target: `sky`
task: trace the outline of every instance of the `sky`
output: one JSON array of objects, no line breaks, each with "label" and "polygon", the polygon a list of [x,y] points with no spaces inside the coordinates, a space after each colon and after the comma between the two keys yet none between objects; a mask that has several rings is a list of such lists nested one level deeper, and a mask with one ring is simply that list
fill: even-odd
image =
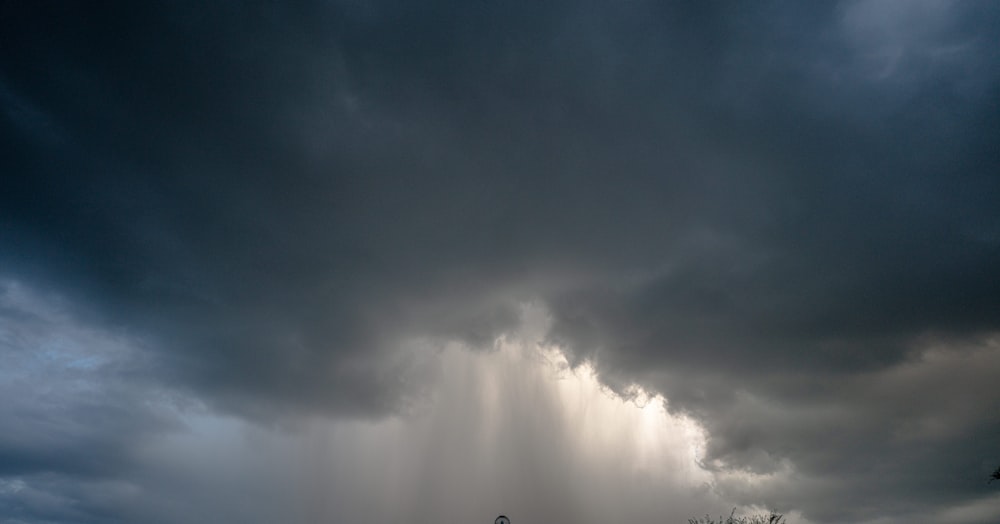
[{"label": "sky", "polygon": [[509,1],[87,2],[7,0],[0,10],[0,523],[487,523],[503,513],[515,524],[681,523],[701,515],[778,511],[792,524],[986,524],[1000,521],[1000,485],[986,483],[1000,460],[1000,4],[991,1],[881,0],[814,2]]}]

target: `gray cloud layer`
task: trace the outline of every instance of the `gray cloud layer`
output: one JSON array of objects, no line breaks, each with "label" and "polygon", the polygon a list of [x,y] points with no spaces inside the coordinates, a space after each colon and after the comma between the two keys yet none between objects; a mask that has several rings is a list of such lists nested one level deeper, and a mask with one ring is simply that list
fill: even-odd
[{"label": "gray cloud layer", "polygon": [[[811,520],[832,522],[901,515],[968,503],[990,493],[982,480],[996,461],[1000,397],[989,381],[1000,371],[996,338],[1000,316],[1000,162],[995,144],[1000,143],[1000,9],[987,2],[851,2],[824,6],[637,3],[358,3],[81,6],[44,3],[0,5],[0,168],[0,271],[3,277],[64,296],[75,320],[142,341],[155,363],[138,380],[184,391],[225,412],[266,420],[291,413],[375,418],[398,412],[428,385],[421,362],[406,349],[408,340],[460,341],[481,348],[518,325],[518,303],[542,302],[554,322],[548,336],[578,362],[592,360],[606,383],[620,391],[634,382],[665,393],[673,410],[696,416],[710,432],[706,468],[770,474],[789,464],[803,482],[776,491],[765,483],[725,494],[742,502],[801,508]],[[32,441],[44,429],[22,421],[37,401],[26,397],[4,414],[0,475],[52,470],[97,478],[122,464],[97,458],[168,422],[138,406],[99,398],[65,405],[61,420],[109,417],[97,427],[82,422],[69,440]],[[36,347],[28,319],[10,307],[2,311],[5,329],[29,333],[4,347],[10,353]]]}]

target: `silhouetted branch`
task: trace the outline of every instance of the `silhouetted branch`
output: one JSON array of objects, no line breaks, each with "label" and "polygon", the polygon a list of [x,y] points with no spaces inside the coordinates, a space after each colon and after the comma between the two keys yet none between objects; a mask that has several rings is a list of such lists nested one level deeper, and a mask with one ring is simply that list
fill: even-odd
[{"label": "silhouetted branch", "polygon": [[714,520],[708,515],[702,518],[694,518],[688,519],[688,524],[785,524],[784,516],[777,513],[771,512],[747,516],[735,516],[736,507],[734,508],[729,517],[724,519],[721,515],[718,520]]}]

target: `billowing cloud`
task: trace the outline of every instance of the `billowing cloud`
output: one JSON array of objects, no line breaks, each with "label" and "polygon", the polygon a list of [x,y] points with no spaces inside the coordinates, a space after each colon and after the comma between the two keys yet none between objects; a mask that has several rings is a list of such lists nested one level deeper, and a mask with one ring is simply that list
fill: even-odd
[{"label": "billowing cloud", "polygon": [[[433,504],[356,505],[393,480],[344,457],[367,453],[380,437],[404,464],[425,453],[481,453],[476,424],[544,419],[491,459],[535,457],[532,489],[554,504],[520,501],[541,519],[582,518],[565,507],[617,509],[644,522],[663,508],[620,468],[590,485],[558,482],[602,463],[583,444],[601,429],[571,420],[573,403],[555,393],[553,376],[534,378],[537,402],[504,397],[510,412],[485,418],[473,408],[488,395],[454,376],[498,356],[497,341],[524,336],[526,308],[542,319],[526,346],[548,348],[622,398],[640,390],[666,399],[665,428],[681,420],[705,433],[694,473],[662,485],[687,519],[686,485],[705,485],[699,503],[779,508],[814,522],[889,522],[931,515],[943,522],[986,522],[997,518],[995,491],[984,480],[996,465],[998,393],[989,383],[1000,370],[1000,212],[998,8],[983,3],[854,1],[825,6],[566,2],[405,4],[337,1],[288,6],[223,2],[210,6],[11,4],[0,6],[0,276],[3,280],[3,389],[12,395],[0,418],[0,494],[19,522],[84,520],[83,514],[43,513],[37,500],[106,498],[87,518],[153,520],[128,493],[169,481],[169,460],[155,462],[152,441],[199,434],[186,404],[219,427],[258,427],[283,450],[323,432],[300,424],[374,425],[370,437],[350,437],[316,465],[372,475],[329,477],[356,521],[410,507],[432,518],[471,517],[481,506],[458,503],[454,514]],[[405,471],[427,471],[430,492],[473,489],[479,476],[413,463]],[[201,516],[164,508],[164,522],[242,518],[203,500]],[[226,489],[249,491],[286,484],[247,472]],[[390,436],[401,419],[424,433],[416,446]],[[216,442],[206,435],[170,452],[178,457]],[[649,456],[655,472],[687,455]],[[442,427],[461,437],[440,450]],[[629,440],[620,435],[607,441],[599,456]],[[192,463],[209,487],[225,485]],[[177,500],[193,500],[199,490],[176,489]],[[291,508],[295,497],[278,489],[273,496]]]}]

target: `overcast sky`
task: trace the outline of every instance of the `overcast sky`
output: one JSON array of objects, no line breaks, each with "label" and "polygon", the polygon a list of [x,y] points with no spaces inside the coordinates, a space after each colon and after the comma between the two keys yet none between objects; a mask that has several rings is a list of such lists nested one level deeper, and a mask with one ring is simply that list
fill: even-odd
[{"label": "overcast sky", "polygon": [[516,524],[682,523],[698,515],[771,509],[788,514],[790,524],[983,524],[1000,522],[1000,485],[985,482],[1000,462],[1000,7],[993,1],[873,0],[833,2],[492,1],[154,2],[61,2],[0,0],[0,523],[488,523],[503,512]]}]

